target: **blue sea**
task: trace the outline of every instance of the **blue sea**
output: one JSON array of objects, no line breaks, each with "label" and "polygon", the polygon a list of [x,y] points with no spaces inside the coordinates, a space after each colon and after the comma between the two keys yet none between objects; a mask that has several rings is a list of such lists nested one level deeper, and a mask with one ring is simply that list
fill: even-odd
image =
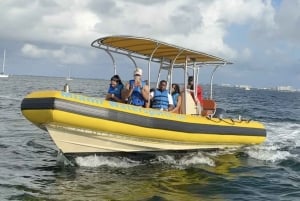
[{"label": "blue sea", "polygon": [[[226,110],[229,117],[236,118],[240,115],[244,118],[261,121],[267,129],[267,140],[261,145],[234,149],[211,151],[200,151],[184,154],[179,157],[163,154],[148,160],[134,160],[124,157],[112,157],[91,155],[84,157],[75,157],[77,166],[68,165],[58,153],[57,149],[46,132],[33,125],[24,118],[20,110],[21,100],[31,91],[43,89],[55,89],[62,90],[67,81],[63,78],[24,76],[13,76],[0,80],[0,200],[75,200],[126,201],[178,201],[213,200],[217,201],[230,200],[247,200],[252,201],[265,200],[300,200],[300,93],[252,89],[248,91],[238,88],[215,86],[214,97],[217,102],[218,106]],[[104,96],[109,82],[104,80],[76,79],[69,81],[70,91],[96,97]],[[208,85],[204,87],[205,91],[209,89]]]}]

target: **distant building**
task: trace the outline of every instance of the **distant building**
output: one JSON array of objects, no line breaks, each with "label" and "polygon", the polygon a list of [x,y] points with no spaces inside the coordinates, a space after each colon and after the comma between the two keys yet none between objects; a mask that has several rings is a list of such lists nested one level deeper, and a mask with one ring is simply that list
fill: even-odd
[{"label": "distant building", "polygon": [[237,88],[242,88],[246,90],[250,90],[251,88],[251,86],[247,85],[236,85]]},{"label": "distant building", "polygon": [[277,86],[276,90],[277,89],[279,91],[297,91],[291,86]]},{"label": "distant building", "polygon": [[231,87],[231,84],[221,84],[221,86],[226,87]]}]

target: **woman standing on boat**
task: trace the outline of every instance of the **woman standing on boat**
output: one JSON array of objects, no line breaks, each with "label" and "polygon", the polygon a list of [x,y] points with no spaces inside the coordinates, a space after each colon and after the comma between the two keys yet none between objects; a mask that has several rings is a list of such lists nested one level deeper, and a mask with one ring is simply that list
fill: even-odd
[{"label": "woman standing on boat", "polygon": [[[201,105],[202,107],[203,103],[203,94],[202,94],[203,92],[202,87],[199,85],[197,85],[197,96],[195,97],[193,92],[191,92],[192,97],[193,96],[195,103],[198,103],[198,101]],[[188,79],[188,89],[193,90],[194,88],[194,80],[193,76],[189,76]]]},{"label": "woman standing on boat", "polygon": [[130,82],[126,84],[126,87],[125,98],[128,99],[128,103],[133,105],[147,107],[148,104],[146,104],[149,96],[149,88],[146,82],[142,80],[142,69],[138,68],[136,68],[134,72],[134,79],[129,81]]},{"label": "woman standing on boat", "polygon": [[123,102],[122,99],[122,91],[124,86],[119,76],[120,75],[114,75],[111,79],[111,83],[110,83],[108,91],[105,99],[111,101],[119,102]]}]

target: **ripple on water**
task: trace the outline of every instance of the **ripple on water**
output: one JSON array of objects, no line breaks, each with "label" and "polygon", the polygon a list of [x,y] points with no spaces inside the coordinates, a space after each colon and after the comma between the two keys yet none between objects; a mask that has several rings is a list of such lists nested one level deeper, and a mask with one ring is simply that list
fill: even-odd
[{"label": "ripple on water", "polygon": [[[252,90],[248,91],[216,86],[215,97],[219,106],[227,110],[228,114],[236,118],[240,113],[244,117],[261,120],[265,125],[267,130],[267,141],[261,145],[237,149],[209,152],[194,152],[181,155],[162,154],[153,158],[139,161],[124,157],[112,157],[98,156],[76,157],[77,166],[57,164],[57,149],[46,132],[34,126],[23,117],[20,110],[21,99],[29,92],[41,89],[62,89],[66,78],[54,78],[27,76],[12,77],[5,81],[0,81],[6,87],[0,87],[0,153],[0,200],[145,200],[281,200],[299,200],[300,167],[299,160],[300,148],[299,102],[299,93],[285,93],[262,90]],[[98,97],[106,92],[109,82],[105,80],[74,79],[70,84],[71,90]],[[203,88],[209,90],[208,85]]]}]

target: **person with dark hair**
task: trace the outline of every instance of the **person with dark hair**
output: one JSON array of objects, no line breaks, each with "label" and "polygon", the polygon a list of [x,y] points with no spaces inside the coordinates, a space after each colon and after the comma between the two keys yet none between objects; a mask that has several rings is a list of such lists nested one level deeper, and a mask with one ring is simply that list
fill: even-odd
[{"label": "person with dark hair", "polygon": [[111,101],[119,102],[123,102],[122,97],[122,91],[124,86],[119,76],[120,75],[116,75],[112,76],[108,91],[105,99]]},{"label": "person with dark hair", "polygon": [[173,99],[174,109],[170,112],[179,113],[180,113],[180,108],[182,100],[182,97],[180,93],[180,88],[178,84],[174,84],[173,82],[171,91],[172,99]]},{"label": "person with dark hair", "polygon": [[[191,92],[192,97],[193,96],[195,103],[199,102],[202,106],[203,104],[203,94],[202,96],[203,91],[201,86],[199,85],[197,85],[197,96],[195,97],[193,92]],[[194,80],[193,76],[189,76],[188,79],[188,89],[193,90],[194,88]]]},{"label": "person with dark hair", "polygon": [[159,87],[150,93],[150,96],[152,100],[152,108],[166,111],[170,111],[174,108],[172,96],[171,96],[166,88],[167,88],[167,81],[163,80],[161,80],[159,84]]}]

